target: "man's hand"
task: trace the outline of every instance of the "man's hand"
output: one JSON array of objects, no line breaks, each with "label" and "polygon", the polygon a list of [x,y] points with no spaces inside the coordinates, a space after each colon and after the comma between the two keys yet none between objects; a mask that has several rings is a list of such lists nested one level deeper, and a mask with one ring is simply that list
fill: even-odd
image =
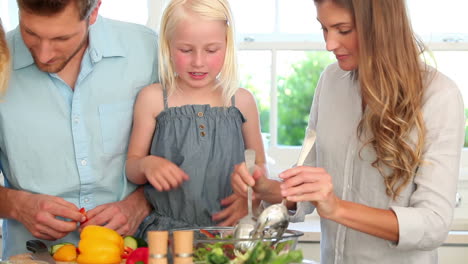
[{"label": "man's hand", "polygon": [[242,217],[246,216],[248,212],[247,207],[247,199],[241,197],[236,194],[232,194],[226,198],[221,201],[221,204],[226,208],[213,215],[212,219],[215,221],[221,221],[217,226],[232,226],[236,224]]},{"label": "man's hand", "polygon": [[[73,204],[61,198],[53,196],[40,194],[33,194],[22,191],[9,190],[15,195],[15,199],[13,203],[12,218],[22,223],[34,237],[46,240],[54,240],[62,238],[71,232],[77,229],[77,222],[83,221],[83,217],[78,208]],[[58,220],[57,217],[62,217],[71,221]]]},{"label": "man's hand", "polygon": [[143,188],[141,187],[131,194],[125,199],[121,201],[101,205],[91,210],[87,211],[87,215],[88,221],[84,224],[80,226],[80,229],[88,225],[101,225],[115,230],[122,235],[133,235],[137,230],[139,226],[144,219],[151,211],[151,206],[144,197]]}]

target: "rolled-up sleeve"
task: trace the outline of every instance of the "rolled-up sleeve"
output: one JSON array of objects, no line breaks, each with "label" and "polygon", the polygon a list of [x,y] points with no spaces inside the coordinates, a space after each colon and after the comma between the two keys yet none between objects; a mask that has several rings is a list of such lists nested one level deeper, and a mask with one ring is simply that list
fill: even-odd
[{"label": "rolled-up sleeve", "polygon": [[289,222],[302,222],[305,220],[305,216],[308,214],[312,213],[315,209],[315,206],[311,203],[307,201],[303,201],[305,202],[298,202],[297,205],[297,209],[294,213],[294,214],[290,216],[289,220],[291,221]]},{"label": "rolled-up sleeve", "polygon": [[[431,250],[440,246],[445,240],[449,232],[453,217],[456,191],[458,179],[461,151],[464,140],[464,126],[465,122],[463,101],[460,92],[453,82],[443,77],[434,79],[424,98],[423,115],[426,130],[426,134],[423,152],[423,162],[419,167],[414,179],[415,190],[411,197],[407,206],[391,206],[398,219],[399,229],[399,241],[395,246],[400,249],[405,250],[417,249],[422,250]],[[442,85],[447,87],[438,90]]]}]

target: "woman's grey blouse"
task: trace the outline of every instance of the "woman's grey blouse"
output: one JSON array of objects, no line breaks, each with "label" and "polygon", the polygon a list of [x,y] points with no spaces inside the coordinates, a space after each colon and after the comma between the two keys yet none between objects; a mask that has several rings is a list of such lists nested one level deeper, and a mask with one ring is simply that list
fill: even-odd
[{"label": "woman's grey blouse", "polygon": [[[423,153],[424,163],[420,166],[411,182],[404,190],[397,199],[393,200],[386,195],[382,176],[370,163],[375,160],[375,152],[370,146],[363,147],[363,142],[357,137],[357,127],[362,116],[362,102],[359,86],[351,77],[350,72],[342,71],[337,64],[332,64],[324,71],[318,85],[311,110],[308,128],[316,130],[317,141],[305,164],[323,168],[332,176],[335,193],[339,198],[377,208],[393,210],[398,218],[399,230],[399,240],[396,244],[352,229],[328,220],[321,220],[321,263],[329,264],[334,263],[358,264],[371,263],[391,264],[398,263],[438,263],[437,249],[446,238],[452,222],[459,169],[461,151],[464,140],[464,106],[460,92],[455,83],[442,74],[429,67],[425,77],[426,87],[423,100],[423,116],[427,132]],[[299,221],[304,219],[305,214],[312,212],[314,208],[309,202],[303,202],[298,205],[297,213],[292,220]]]}]

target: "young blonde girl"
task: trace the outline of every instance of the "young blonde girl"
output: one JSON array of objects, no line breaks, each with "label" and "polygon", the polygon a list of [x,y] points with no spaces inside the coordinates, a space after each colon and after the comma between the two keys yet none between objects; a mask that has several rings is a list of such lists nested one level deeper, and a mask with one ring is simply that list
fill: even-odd
[{"label": "young blonde girl", "polygon": [[235,199],[230,184],[230,176],[235,164],[244,162],[244,148],[253,148],[257,153],[257,164],[264,165],[265,159],[259,125],[259,119],[255,101],[251,93],[244,89],[238,87],[238,77],[236,61],[233,18],[227,0],[172,0],[164,11],[160,32],[159,72],[161,83],[151,85],[143,89],[138,96],[134,110],[134,124],[129,146],[126,170],[128,179],[137,184],[145,184],[145,194],[155,210],[144,226],[142,230],[167,229],[185,227],[221,225],[232,225],[242,216],[246,203],[244,199]]}]

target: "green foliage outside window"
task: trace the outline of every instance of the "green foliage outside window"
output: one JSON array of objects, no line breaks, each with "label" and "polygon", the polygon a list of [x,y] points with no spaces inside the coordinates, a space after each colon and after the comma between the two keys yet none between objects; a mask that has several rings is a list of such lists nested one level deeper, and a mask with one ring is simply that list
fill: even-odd
[{"label": "green foliage outside window", "polygon": [[267,98],[260,98],[261,93],[260,88],[261,87],[255,87],[252,83],[252,77],[253,76],[249,75],[244,77],[241,81],[241,82],[240,86],[250,91],[254,96],[256,100],[257,106],[259,113],[261,129],[261,132],[264,133],[269,134],[269,118],[270,108],[269,99]]},{"label": "green foliage outside window", "polygon": [[278,144],[294,146],[302,144],[306,127],[308,123],[308,118],[314,94],[320,75],[326,67],[334,61],[329,52],[306,52],[305,60],[299,61],[292,65],[293,71],[289,76],[278,76]]}]

